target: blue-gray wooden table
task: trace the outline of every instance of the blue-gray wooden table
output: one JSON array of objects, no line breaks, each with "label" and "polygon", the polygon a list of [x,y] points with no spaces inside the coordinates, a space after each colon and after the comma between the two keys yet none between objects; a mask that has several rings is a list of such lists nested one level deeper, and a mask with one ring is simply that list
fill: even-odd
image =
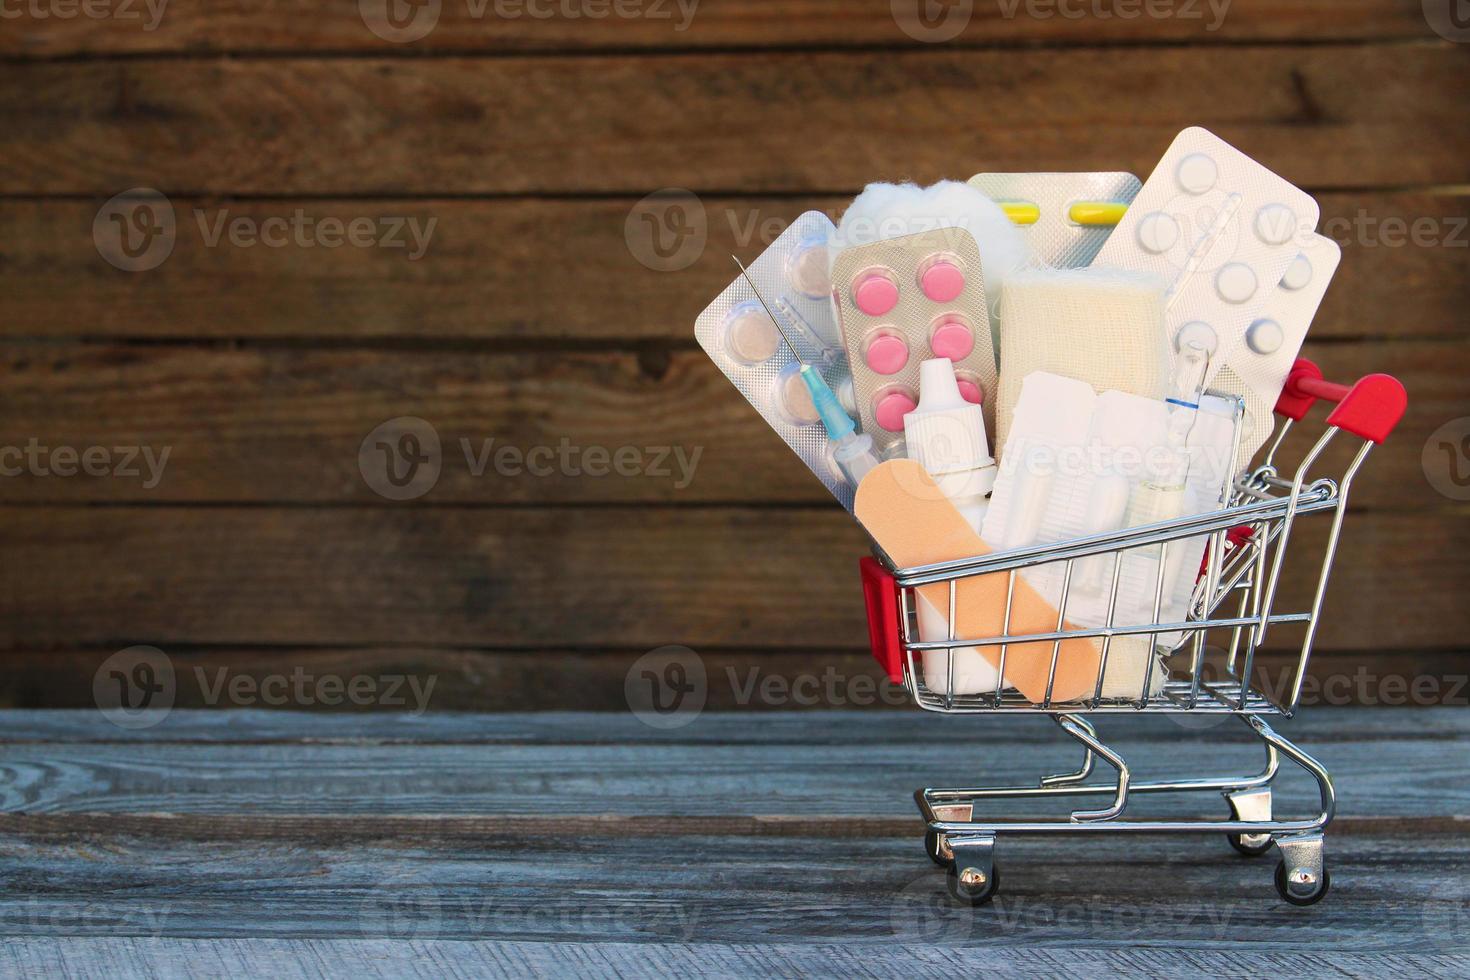
[{"label": "blue-gray wooden table", "polygon": [[[1333,769],[1341,801],[1326,844],[1333,889],[1321,905],[1301,910],[1282,903],[1271,884],[1276,855],[1247,860],[1216,836],[1001,839],[1002,894],[987,909],[952,907],[940,872],[924,855],[911,793],[919,785],[1025,781],[1081,760],[1045,718],[943,718],[911,711],[704,714],[679,730],[655,731],[628,714],[320,715],[260,711],[174,712],[153,728],[124,731],[94,712],[0,712],[0,975],[222,975],[744,974],[878,976],[915,971],[1017,976],[1116,973],[1282,976],[1470,974],[1470,713],[1462,709],[1322,709],[1279,726]],[[1240,725],[1129,716],[1098,721],[1142,776],[1191,769],[1248,768],[1259,760]],[[1278,811],[1312,809],[1308,780],[1288,771],[1279,782]],[[1223,816],[1222,799],[1148,799],[1152,811]]]}]

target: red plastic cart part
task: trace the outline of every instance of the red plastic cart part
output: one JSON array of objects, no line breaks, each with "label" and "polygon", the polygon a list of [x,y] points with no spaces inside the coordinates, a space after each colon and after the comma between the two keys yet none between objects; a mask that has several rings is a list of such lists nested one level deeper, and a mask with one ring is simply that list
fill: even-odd
[{"label": "red plastic cart part", "polygon": [[1319,368],[1307,359],[1297,358],[1276,405],[1277,412],[1298,422],[1305,417],[1318,399],[1335,402],[1336,406],[1327,419],[1327,423],[1375,443],[1382,443],[1401,420],[1407,405],[1406,391],[1398,380],[1387,374],[1367,374],[1350,387],[1325,381]]},{"label": "red plastic cart part", "polygon": [[[1238,525],[1227,530],[1226,535],[1227,542],[1231,548],[1237,548],[1251,539],[1255,531],[1250,525]],[[1207,549],[1201,560],[1200,568],[1197,578],[1202,578],[1208,570],[1209,560],[1209,550]]]},{"label": "red plastic cart part", "polygon": [[873,557],[864,557],[859,560],[867,616],[870,646],[874,658],[884,669],[893,683],[903,684],[903,655],[899,644],[898,591],[894,578]]}]

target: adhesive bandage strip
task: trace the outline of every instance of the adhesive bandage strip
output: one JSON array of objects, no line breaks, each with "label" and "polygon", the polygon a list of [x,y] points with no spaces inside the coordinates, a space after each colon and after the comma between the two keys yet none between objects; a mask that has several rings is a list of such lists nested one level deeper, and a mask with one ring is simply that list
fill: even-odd
[{"label": "adhesive bandage strip", "polygon": [[[858,489],[854,513],[870,536],[902,568],[986,555],[990,549],[917,461],[892,459],[869,472]],[[1046,633],[1056,631],[1059,613],[1018,576],[1008,603],[1008,575],[1002,572],[960,578],[956,584],[954,635],[958,640]],[[1094,639],[1078,638],[1063,640],[1057,649],[1055,681],[1051,688],[1052,700],[1061,702],[1085,696],[1094,691],[1100,660],[1099,646]],[[1040,704],[1047,696],[1054,646],[1050,641],[1013,643],[1005,648],[1005,679],[1029,700]],[[949,585],[941,583],[919,587],[919,591],[935,609],[949,609]],[[985,647],[981,655],[998,667],[1001,647]],[[1010,610],[1009,631],[1005,628],[1008,605]],[[1067,621],[1062,629],[1076,629]]]}]

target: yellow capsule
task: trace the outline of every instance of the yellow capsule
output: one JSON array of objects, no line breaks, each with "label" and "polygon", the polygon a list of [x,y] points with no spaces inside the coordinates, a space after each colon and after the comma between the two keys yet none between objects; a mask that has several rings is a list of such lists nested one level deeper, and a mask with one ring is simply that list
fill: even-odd
[{"label": "yellow capsule", "polygon": [[1126,204],[1115,202],[1089,201],[1078,201],[1069,206],[1068,218],[1076,224],[1086,226],[1116,226],[1122,219],[1127,208]]},{"label": "yellow capsule", "polygon": [[1009,219],[1014,223],[1020,225],[1032,225],[1040,218],[1040,210],[1037,205],[1026,202],[1000,202],[1000,206]]}]

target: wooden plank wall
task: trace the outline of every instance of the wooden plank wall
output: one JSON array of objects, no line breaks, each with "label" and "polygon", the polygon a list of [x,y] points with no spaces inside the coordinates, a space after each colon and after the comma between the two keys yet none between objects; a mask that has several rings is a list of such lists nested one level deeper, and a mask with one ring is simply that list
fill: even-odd
[{"label": "wooden plank wall", "polygon": [[[1320,640],[1319,670],[1463,676],[1470,527],[1436,429],[1469,415],[1470,48],[1433,33],[1418,0],[1237,0],[1223,7],[1184,1],[1143,16],[1126,0],[1052,6],[978,1],[967,28],[947,43],[920,43],[898,26],[888,0],[703,0],[687,23],[675,3],[649,0],[640,16],[565,16],[591,6],[439,3],[437,26],[415,42],[384,41],[379,0],[172,0],[152,28],[148,6],[117,1],[99,18],[44,4],[0,27],[0,446],[168,448],[163,479],[21,474],[0,479],[6,560],[0,564],[0,699],[23,705],[89,705],[96,665],[122,646],[154,643],[183,666],[226,667],[242,674],[406,671],[437,676],[436,708],[622,707],[626,666],[653,646],[687,644],[717,666],[869,674],[854,563],[862,537],[692,344],[692,318],[729,278],[727,251],[753,255],[781,224],[812,206],[834,213],[869,179],[965,177],[981,170],[1131,169],[1144,175],[1179,128],[1205,124],[1319,196],[1325,229],[1344,246],[1344,264],[1307,349],[1334,378],[1392,370],[1411,390],[1410,416],[1362,476]],[[474,476],[458,445],[491,438],[513,447],[673,447],[700,456],[692,482],[664,476]],[[441,479],[417,500],[386,501],[361,476],[358,448],[375,425],[400,415],[429,419],[444,444]],[[172,253],[155,269],[123,272],[101,258],[93,224],[109,197],[142,186],[164,193],[177,223]],[[404,248],[243,244],[213,231],[240,217],[258,224],[294,216],[434,229],[419,259]],[[663,187],[699,195],[708,243],[688,268],[667,272],[638,262],[636,203]]]}]

